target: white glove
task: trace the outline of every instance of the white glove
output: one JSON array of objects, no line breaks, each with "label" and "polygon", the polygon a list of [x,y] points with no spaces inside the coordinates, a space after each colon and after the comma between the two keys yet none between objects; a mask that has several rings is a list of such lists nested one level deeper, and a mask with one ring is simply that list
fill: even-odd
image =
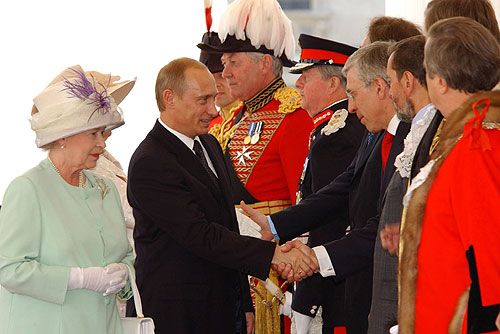
[{"label": "white glove", "polygon": [[105,296],[116,293],[124,287],[127,281],[128,275],[128,270],[126,265],[122,263],[112,263],[104,267],[93,267],[83,268],[75,267],[71,268],[68,284],[68,290],[77,289],[86,289],[95,291],[101,293]]}]

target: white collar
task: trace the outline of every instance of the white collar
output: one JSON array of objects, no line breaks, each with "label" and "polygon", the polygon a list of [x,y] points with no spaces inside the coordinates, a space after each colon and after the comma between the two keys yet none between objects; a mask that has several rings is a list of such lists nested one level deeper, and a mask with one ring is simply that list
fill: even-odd
[{"label": "white collar", "polygon": [[412,120],[412,126],[417,123],[420,119],[422,119],[429,109],[434,107],[432,103],[430,103],[426,105],[418,111]]},{"label": "white collar", "polygon": [[391,135],[395,136],[397,129],[399,125],[400,121],[397,116],[396,114],[395,114],[390,121],[389,124],[387,128],[387,133],[388,131]]},{"label": "white collar", "polygon": [[199,137],[197,135],[195,138],[191,138],[175,130],[168,126],[159,118],[158,119],[159,123],[166,129],[174,135],[180,140],[191,150],[193,150],[194,143],[194,139],[199,141]]},{"label": "white collar", "polygon": [[348,100],[348,98],[343,98],[345,99],[341,99],[334,102],[329,105],[325,108],[320,111],[320,113],[326,110],[331,108],[332,106],[341,102],[345,102],[344,101]]}]

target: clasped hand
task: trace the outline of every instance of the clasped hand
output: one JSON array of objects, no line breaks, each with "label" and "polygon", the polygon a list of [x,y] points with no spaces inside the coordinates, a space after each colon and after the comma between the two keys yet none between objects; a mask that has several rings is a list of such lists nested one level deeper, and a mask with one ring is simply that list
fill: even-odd
[{"label": "clasped hand", "polygon": [[[298,281],[309,276],[310,276],[319,270],[319,263],[313,250],[299,241],[300,240],[293,240],[281,246],[277,246],[272,261],[272,268],[280,274],[282,278],[287,280],[289,282]],[[244,212],[256,223],[260,226],[261,230],[260,232],[263,240],[271,240],[274,238],[265,215],[247,205],[242,201],[240,204]]]},{"label": "clasped hand", "polygon": [[122,263],[112,263],[104,267],[89,267],[85,268],[73,267],[70,271],[70,277],[68,283],[68,289],[86,289],[95,291],[101,293],[105,296],[116,293],[124,287],[127,281],[128,275],[128,270],[126,265]]},{"label": "clasped hand", "polygon": [[288,242],[281,246],[277,246],[272,261],[272,267],[281,277],[289,282],[299,281],[309,276],[311,276],[319,270],[319,263],[313,250],[298,240],[294,240]]}]

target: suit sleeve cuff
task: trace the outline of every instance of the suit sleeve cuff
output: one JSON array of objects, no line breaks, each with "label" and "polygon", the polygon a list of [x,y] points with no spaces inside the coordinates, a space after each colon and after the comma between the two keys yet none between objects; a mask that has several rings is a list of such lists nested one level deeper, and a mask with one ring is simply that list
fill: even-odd
[{"label": "suit sleeve cuff", "polygon": [[267,216],[267,220],[272,234],[273,234],[275,240],[278,241],[280,240],[279,235],[278,237],[277,231],[273,222],[270,216]]},{"label": "suit sleeve cuff", "polygon": [[334,276],[335,275],[335,271],[333,265],[327,252],[325,247],[323,246],[318,246],[312,248],[315,253],[318,260],[319,265],[320,269],[319,273],[324,277]]}]

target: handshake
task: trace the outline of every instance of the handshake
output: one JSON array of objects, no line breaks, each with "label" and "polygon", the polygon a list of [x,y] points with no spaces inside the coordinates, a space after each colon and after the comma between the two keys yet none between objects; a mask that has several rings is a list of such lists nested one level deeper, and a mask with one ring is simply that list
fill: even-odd
[{"label": "handshake", "polygon": [[[281,246],[277,245],[272,259],[271,266],[281,277],[289,282],[299,281],[309,276],[311,276],[319,270],[319,264],[315,252],[310,248],[298,240],[294,240],[288,242]],[[240,203],[243,210],[254,222],[260,226],[261,239],[266,240],[273,240],[274,236],[271,231],[266,216],[258,211],[248,206],[243,201]]]}]

